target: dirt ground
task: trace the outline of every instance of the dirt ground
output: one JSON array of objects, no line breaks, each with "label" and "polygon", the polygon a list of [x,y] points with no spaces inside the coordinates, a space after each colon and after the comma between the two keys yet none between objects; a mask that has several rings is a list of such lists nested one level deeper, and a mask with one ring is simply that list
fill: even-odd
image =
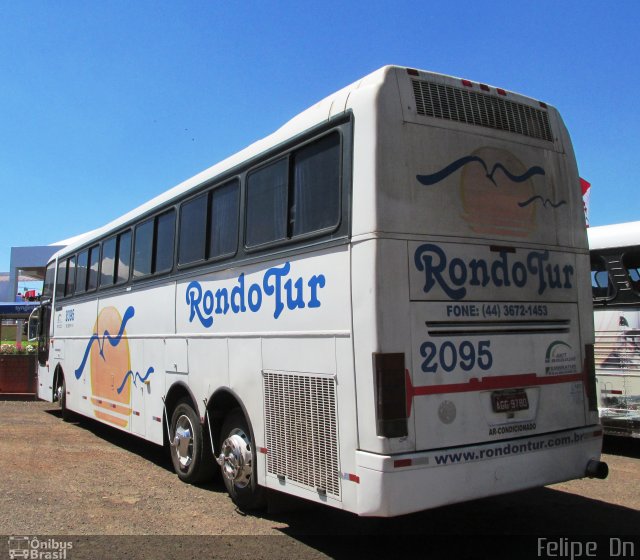
[{"label": "dirt ground", "polygon": [[[187,558],[218,557],[249,558],[322,558],[340,556],[353,542],[340,543],[354,535],[372,546],[368,557],[378,557],[381,542],[398,544],[400,534],[409,537],[401,542],[452,542],[451,535],[488,535],[514,546],[512,535],[525,535],[526,544],[536,535],[576,535],[583,539],[591,535],[637,538],[640,533],[640,441],[605,441],[604,459],[611,467],[608,480],[581,480],[447,507],[393,519],[365,519],[328,508],[297,503],[293,511],[245,515],[235,509],[220,481],[201,486],[185,485],[176,478],[166,450],[87,419],[78,418],[67,424],[61,420],[58,408],[50,403],[0,401],[0,534],[14,539],[2,541],[15,546],[15,536],[50,536],[76,544],[64,558]],[[449,552],[430,557],[456,558]],[[640,543],[634,551],[640,558]],[[535,543],[526,545],[535,552]]]}]

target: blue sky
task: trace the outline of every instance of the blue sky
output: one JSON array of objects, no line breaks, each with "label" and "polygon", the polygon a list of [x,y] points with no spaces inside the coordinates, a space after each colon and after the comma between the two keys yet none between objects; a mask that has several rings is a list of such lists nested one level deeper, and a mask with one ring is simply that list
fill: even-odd
[{"label": "blue sky", "polygon": [[10,246],[44,245],[94,229],[275,130],[288,119],[325,96],[385,64],[406,65],[472,79],[539,98],[558,107],[572,135],[581,176],[592,183],[590,222],[594,225],[640,220],[640,199],[635,170],[639,155],[640,105],[636,100],[640,89],[640,3],[635,0],[595,1],[390,1],[263,2],[74,0],[24,1],[0,0],[0,213],[1,219],[0,270],[8,270]]}]

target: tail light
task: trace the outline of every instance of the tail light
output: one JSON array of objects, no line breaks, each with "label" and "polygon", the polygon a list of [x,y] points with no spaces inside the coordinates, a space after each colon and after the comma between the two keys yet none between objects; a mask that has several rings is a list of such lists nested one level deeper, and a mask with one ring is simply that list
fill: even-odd
[{"label": "tail light", "polygon": [[374,353],[373,357],[376,388],[376,434],[386,438],[408,436],[406,397],[405,376],[405,357],[403,353]]},{"label": "tail light", "polygon": [[589,411],[597,411],[598,409],[597,395],[595,371],[594,344],[585,344],[585,351],[584,365],[585,387],[588,404]]}]

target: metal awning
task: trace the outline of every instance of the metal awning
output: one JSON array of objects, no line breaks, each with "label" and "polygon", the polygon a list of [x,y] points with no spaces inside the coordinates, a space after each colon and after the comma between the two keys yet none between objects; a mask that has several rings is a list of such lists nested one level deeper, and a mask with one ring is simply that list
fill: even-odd
[{"label": "metal awning", "polygon": [[0,302],[0,319],[17,319],[28,318],[32,311],[37,308],[40,304],[39,302]]}]

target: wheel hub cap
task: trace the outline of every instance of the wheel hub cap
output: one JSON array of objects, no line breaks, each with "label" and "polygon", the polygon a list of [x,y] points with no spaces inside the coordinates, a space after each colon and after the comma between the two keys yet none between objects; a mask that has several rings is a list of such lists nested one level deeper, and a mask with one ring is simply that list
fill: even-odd
[{"label": "wheel hub cap", "polygon": [[174,445],[179,463],[184,470],[189,467],[193,459],[193,427],[190,420],[187,416],[183,415],[177,419],[174,440]]},{"label": "wheel hub cap", "polygon": [[223,443],[220,455],[216,461],[221,465],[223,476],[234,483],[238,487],[245,487],[251,483],[252,463],[251,443],[248,437],[242,430],[234,429]]}]

